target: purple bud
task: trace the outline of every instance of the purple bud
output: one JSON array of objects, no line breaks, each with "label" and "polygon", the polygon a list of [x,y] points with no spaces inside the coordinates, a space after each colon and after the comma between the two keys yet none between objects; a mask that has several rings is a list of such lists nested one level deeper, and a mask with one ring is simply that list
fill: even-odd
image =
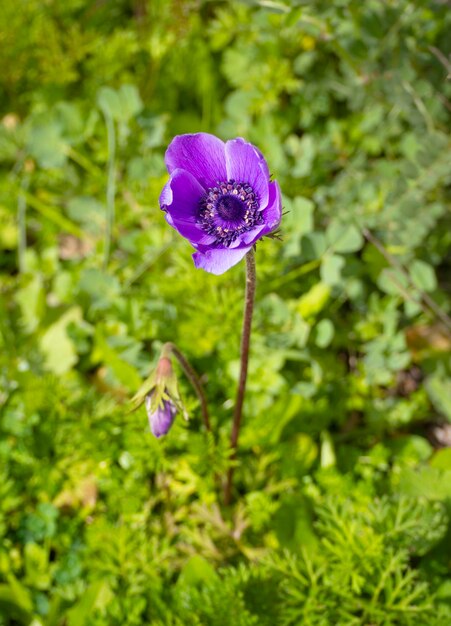
[{"label": "purple bud", "polygon": [[170,400],[163,400],[152,413],[152,394],[148,394],[145,399],[145,403],[150,425],[151,431],[154,436],[158,438],[166,434],[171,427],[177,413],[177,406]]}]

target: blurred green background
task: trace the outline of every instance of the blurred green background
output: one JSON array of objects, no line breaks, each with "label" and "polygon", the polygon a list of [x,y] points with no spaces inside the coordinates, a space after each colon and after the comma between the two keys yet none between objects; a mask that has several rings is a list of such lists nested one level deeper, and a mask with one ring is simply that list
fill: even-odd
[{"label": "blurred green background", "polygon": [[[0,16],[0,626],[170,626],[248,626],[448,626],[451,622],[451,298],[450,141],[448,131],[451,111],[450,3],[442,0],[371,0],[226,2],[197,0],[2,0]],[[227,471],[231,409],[236,388],[244,277],[243,263],[218,277],[194,269],[189,245],[165,223],[157,198],[167,177],[162,155],[174,134],[204,130],[227,138],[242,136],[262,149],[284,197],[283,241],[266,240],[257,247],[258,290],[248,389],[233,507],[223,508],[213,476]],[[128,415],[126,402],[148,374],[164,341],[175,341],[202,375],[211,403],[215,437],[205,436],[196,397],[181,376],[183,395],[192,419],[186,424],[180,417],[167,437],[158,441],[151,436],[144,409]]]}]

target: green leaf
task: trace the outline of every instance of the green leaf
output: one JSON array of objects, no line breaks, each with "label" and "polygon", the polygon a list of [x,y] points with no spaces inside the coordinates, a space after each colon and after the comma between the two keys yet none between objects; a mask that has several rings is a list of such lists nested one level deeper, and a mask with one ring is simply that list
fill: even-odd
[{"label": "green leaf", "polygon": [[432,266],[420,260],[414,260],[410,267],[410,273],[413,283],[418,289],[429,292],[434,290],[437,286],[436,276]]},{"label": "green leaf", "polygon": [[297,306],[297,310],[304,319],[317,315],[326,305],[330,296],[330,287],[322,281],[316,284],[306,293],[300,298]]},{"label": "green leaf", "polygon": [[325,348],[329,346],[334,336],[334,326],[331,320],[327,319],[323,319],[317,324],[316,329],[316,345],[321,348]]},{"label": "green leaf", "polygon": [[68,612],[67,617],[68,626],[84,626],[96,611],[103,613],[107,609],[108,604],[112,602],[114,595],[107,581],[99,580],[91,584],[84,592],[79,602]]},{"label": "green leaf", "polygon": [[141,378],[135,367],[122,358],[122,356],[110,346],[103,333],[103,328],[97,327],[95,335],[95,345],[92,354],[92,360],[97,363],[100,362],[110,368],[118,382],[128,389],[136,389],[141,387]]},{"label": "green leaf", "polygon": [[63,374],[71,369],[78,359],[74,345],[67,332],[68,325],[74,322],[79,322],[82,318],[82,313],[80,307],[73,307],[61,316],[58,321],[51,325],[42,336],[39,343],[41,351],[44,355],[46,368],[56,374]]},{"label": "green leaf", "polygon": [[118,92],[113,89],[109,87],[103,87],[99,89],[97,96],[97,103],[99,107],[105,115],[110,117],[115,120],[121,119],[121,100]]},{"label": "green leaf", "polygon": [[310,199],[298,196],[293,200],[292,207],[292,215],[293,219],[292,222],[293,228],[297,233],[302,235],[307,233],[312,232],[314,224],[313,216],[315,208],[314,204]]},{"label": "green leaf", "polygon": [[30,155],[36,159],[39,165],[43,168],[57,168],[61,167],[65,164],[68,145],[63,138],[61,134],[61,126],[55,121],[45,121],[37,119],[33,124],[30,130],[27,147]]},{"label": "green leaf", "polygon": [[112,301],[117,301],[120,291],[120,285],[118,279],[114,276],[95,268],[85,268],[80,275],[79,288],[83,295],[88,296],[92,304],[97,308],[101,309],[109,307]]},{"label": "green leaf", "polygon": [[451,471],[451,448],[445,448],[443,449],[437,450],[430,461],[430,466],[438,469]]},{"label": "green leaf", "polygon": [[45,298],[42,280],[40,274],[36,274],[29,279],[25,286],[16,291],[15,299],[20,308],[24,324],[28,332],[33,332],[38,326],[45,308]]},{"label": "green leaf", "polygon": [[82,225],[85,230],[94,234],[100,234],[105,226],[105,214],[106,214],[104,205],[95,198],[87,196],[77,196],[71,199],[70,199],[67,205],[67,212],[70,218],[76,222]]},{"label": "green leaf", "polygon": [[293,135],[287,139],[287,150],[290,152],[294,159],[294,165],[292,172],[293,177],[300,178],[307,176],[311,173],[315,156],[317,150],[315,142],[311,135],[304,135],[300,140],[297,136]]},{"label": "green leaf", "polygon": [[51,580],[49,568],[49,558],[48,551],[37,544],[29,541],[25,546],[25,562],[26,576],[25,581],[27,585],[37,589],[44,590],[50,588]]},{"label": "green leaf", "polygon": [[326,252],[327,248],[327,243],[325,235],[323,232],[314,231],[304,235],[301,242],[302,254],[306,260],[320,259]]},{"label": "green leaf", "polygon": [[326,431],[321,432],[321,439],[320,462],[321,468],[328,468],[336,465],[336,458],[333,441],[331,435]]},{"label": "green leaf", "polygon": [[55,111],[56,115],[64,136],[70,144],[75,144],[79,142],[83,139],[85,130],[85,121],[80,109],[78,106],[71,102],[60,101],[56,106]]},{"label": "green leaf", "polygon": [[138,90],[135,85],[122,85],[120,89],[117,91],[109,87],[103,87],[98,90],[97,101],[99,107],[106,116],[110,117],[116,121],[126,123],[141,111],[143,106]]},{"label": "green leaf", "polygon": [[280,444],[281,449],[282,469],[283,474],[287,477],[295,475],[301,477],[306,474],[318,457],[318,446],[310,436],[304,433],[300,433],[295,436],[294,440],[289,442]]},{"label": "green leaf", "polygon": [[273,524],[278,539],[282,546],[289,549],[294,552],[298,552],[300,548],[307,551],[312,552],[319,547],[319,542],[314,530],[313,515],[311,508],[305,498],[289,494],[285,494],[280,507],[274,516],[274,520]]},{"label": "green leaf", "polygon": [[355,252],[361,249],[364,240],[362,235],[356,226],[351,224],[344,224],[334,220],[329,224],[326,233],[327,242],[334,252],[345,253]]},{"label": "green leaf", "polygon": [[338,255],[332,254],[326,254],[323,258],[320,270],[321,280],[327,285],[332,286],[340,284],[342,282],[341,271],[345,264],[345,261],[343,257]]},{"label": "green leaf", "polygon": [[287,200],[286,205],[287,213],[284,218],[283,222],[284,244],[284,254],[288,256],[297,256],[300,252],[301,237],[304,235],[313,231],[314,223],[313,216],[315,205],[311,200],[298,196],[293,201]]},{"label": "green leaf", "polygon": [[427,378],[425,382],[425,387],[429,397],[436,410],[445,416],[451,422],[451,380],[441,373],[437,372]]},{"label": "green leaf", "polygon": [[399,491],[404,494],[417,497],[421,496],[431,500],[446,500],[451,498],[451,470],[443,470],[436,467],[422,467],[418,469],[404,468],[399,475]]},{"label": "green leaf", "polygon": [[199,555],[193,555],[187,562],[182,569],[182,570],[176,584],[181,587],[198,587],[218,580],[218,576],[213,568],[208,561]]},{"label": "green leaf", "polygon": [[125,84],[120,87],[119,93],[121,102],[121,109],[122,121],[126,122],[130,119],[138,114],[143,109],[143,104],[137,88],[135,85]]},{"label": "green leaf", "polygon": [[377,283],[380,289],[386,293],[392,295],[403,296],[401,297],[407,298],[408,293],[411,297],[415,297],[410,286],[407,278],[404,273],[397,269],[391,267],[389,268],[384,268],[380,274]]},{"label": "green leaf", "polygon": [[27,192],[22,191],[21,194],[25,197],[27,204],[48,220],[53,223],[65,232],[72,234],[77,237],[84,238],[86,234],[78,226],[62,215],[60,209],[52,206],[43,202],[38,198]]},{"label": "green leaf", "polygon": [[29,624],[33,616],[33,603],[28,590],[10,573],[7,577],[7,584],[0,584],[0,612],[9,617],[18,621],[26,626]]},{"label": "green leaf", "polygon": [[431,456],[433,449],[430,443],[423,437],[416,435],[407,435],[405,436],[401,436],[389,441],[386,445],[396,456],[400,460],[405,464],[416,465],[420,462],[427,461]]}]

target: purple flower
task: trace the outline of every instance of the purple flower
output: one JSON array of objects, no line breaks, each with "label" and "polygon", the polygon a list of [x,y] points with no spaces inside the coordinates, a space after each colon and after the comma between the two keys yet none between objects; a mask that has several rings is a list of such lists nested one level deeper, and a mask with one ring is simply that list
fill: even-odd
[{"label": "purple flower", "polygon": [[183,236],[188,239],[197,251],[193,255],[195,266],[215,274],[221,274],[240,261],[259,239],[277,229],[281,219],[281,195],[277,181],[270,181],[270,174],[264,157],[256,147],[241,138],[230,140],[225,143],[213,135],[202,133],[175,136],[166,152],[165,161],[170,177],[160,196],[160,206],[166,213],[166,220]]},{"label": "purple flower", "polygon": [[158,438],[166,434],[172,425],[178,410],[176,406],[172,400],[163,399],[156,407],[152,407],[152,393],[149,393],[145,399],[145,403],[151,431],[154,436]]}]

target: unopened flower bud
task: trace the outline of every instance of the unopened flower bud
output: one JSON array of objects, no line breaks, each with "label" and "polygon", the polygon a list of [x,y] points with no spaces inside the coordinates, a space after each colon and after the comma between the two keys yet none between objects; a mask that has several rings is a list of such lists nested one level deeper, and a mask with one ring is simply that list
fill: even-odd
[{"label": "unopened flower bud", "polygon": [[133,407],[132,410],[136,410],[140,405],[145,404],[146,409],[152,434],[158,438],[166,434],[172,425],[177,414],[180,410],[186,417],[186,412],[181,402],[178,388],[176,375],[172,367],[172,363],[167,351],[164,347],[156,368],[146,380],[132,400]]},{"label": "unopened flower bud", "polygon": [[152,406],[153,393],[149,393],[145,399],[145,404],[152,434],[158,438],[166,434],[172,425],[178,410],[173,401],[169,399],[164,399],[155,407]]}]

